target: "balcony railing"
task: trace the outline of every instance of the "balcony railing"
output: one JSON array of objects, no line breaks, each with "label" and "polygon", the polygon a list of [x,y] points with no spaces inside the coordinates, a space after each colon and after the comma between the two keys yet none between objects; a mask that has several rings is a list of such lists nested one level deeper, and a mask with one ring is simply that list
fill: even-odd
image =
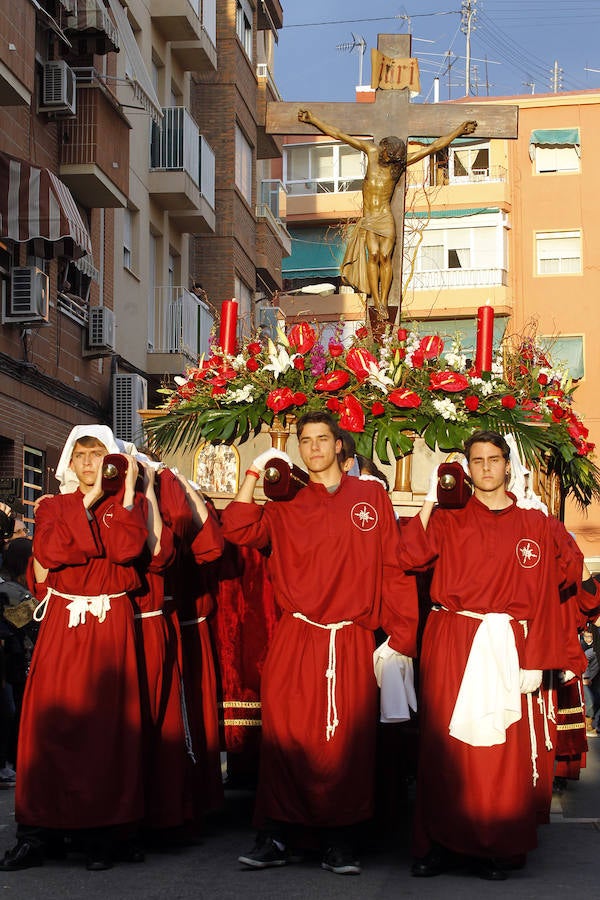
[{"label": "balcony railing", "polygon": [[[507,169],[500,165],[470,170],[463,175],[459,175],[449,171],[447,166],[436,165],[435,170],[436,187],[463,184],[502,183],[507,182]],[[408,184],[412,187],[431,186],[431,176],[429,171],[424,179],[418,165],[408,170]]]},{"label": "balcony railing", "polygon": [[192,361],[196,361],[199,355],[208,351],[208,341],[214,321],[213,316],[207,304],[184,287],[170,286],[164,286],[155,288],[154,332],[149,341],[149,353],[181,354]]},{"label": "balcony railing", "polygon": [[508,282],[507,270],[502,268],[468,269],[454,268],[449,269],[421,272],[415,272],[410,283],[411,287],[416,290],[423,290],[461,288],[472,288],[498,286],[506,286]]},{"label": "balcony railing", "polygon": [[259,207],[267,207],[274,219],[280,221],[284,216],[286,188],[280,180],[271,179],[261,181],[259,196]]},{"label": "balcony railing", "polygon": [[210,205],[214,210],[215,198],[215,159],[214,152],[204,137],[200,134],[198,125],[185,107],[163,107],[163,121],[159,124],[153,122],[150,139],[150,170],[155,171],[183,171],[189,176]]}]

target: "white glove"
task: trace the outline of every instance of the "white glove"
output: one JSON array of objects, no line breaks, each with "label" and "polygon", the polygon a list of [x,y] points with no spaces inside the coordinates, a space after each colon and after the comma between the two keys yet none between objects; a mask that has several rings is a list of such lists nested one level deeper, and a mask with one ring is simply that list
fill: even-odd
[{"label": "white glove", "polygon": [[542,670],[532,670],[520,669],[520,692],[524,694],[535,692],[540,686],[542,682],[543,673]]},{"label": "white glove", "polygon": [[428,491],[425,497],[425,501],[429,501],[437,504],[438,473],[439,465],[435,466],[431,473],[429,486]]},{"label": "white glove", "polygon": [[467,476],[471,477],[471,475],[468,461],[465,456],[463,456],[460,461],[461,467],[462,465],[463,470]]},{"label": "white glove", "polygon": [[289,465],[290,469],[293,468],[293,463],[289,456],[283,451],[274,448],[270,448],[257,456],[252,463],[252,468],[257,470],[259,473],[263,471],[266,465],[271,459],[276,458],[283,460]]},{"label": "white glove", "polygon": [[564,670],[559,673],[559,681],[564,684],[572,680],[577,677],[575,673],[569,670]]}]

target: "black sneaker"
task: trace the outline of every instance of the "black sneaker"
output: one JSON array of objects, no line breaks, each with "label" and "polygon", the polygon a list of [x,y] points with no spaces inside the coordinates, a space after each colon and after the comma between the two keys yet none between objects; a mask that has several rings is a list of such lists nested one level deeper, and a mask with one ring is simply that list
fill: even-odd
[{"label": "black sneaker", "polygon": [[347,875],[357,875],[361,873],[360,863],[353,858],[353,854],[346,848],[333,847],[328,849],[322,861],[321,867],[336,874]]},{"label": "black sneaker", "polygon": [[258,842],[250,853],[238,857],[238,861],[243,864],[252,868],[259,869],[287,865],[289,857],[286,850],[279,848],[272,838],[268,837]]}]

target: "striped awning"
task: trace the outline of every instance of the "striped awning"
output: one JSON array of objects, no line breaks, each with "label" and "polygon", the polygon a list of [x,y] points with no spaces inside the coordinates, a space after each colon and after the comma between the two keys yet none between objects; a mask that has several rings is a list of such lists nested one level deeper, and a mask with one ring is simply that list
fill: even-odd
[{"label": "striped awning", "polygon": [[70,259],[78,259],[92,252],[91,239],[71,193],[64,183],[49,170],[35,167],[23,160],[0,153],[0,238],[21,243],[29,241],[41,242],[34,254],[48,258],[64,257]]},{"label": "striped awning", "polygon": [[119,52],[119,37],[117,28],[109,17],[108,12],[102,0],[78,0],[75,14],[68,17],[66,30],[73,39],[75,31],[90,36],[102,36],[106,38],[112,51]]}]

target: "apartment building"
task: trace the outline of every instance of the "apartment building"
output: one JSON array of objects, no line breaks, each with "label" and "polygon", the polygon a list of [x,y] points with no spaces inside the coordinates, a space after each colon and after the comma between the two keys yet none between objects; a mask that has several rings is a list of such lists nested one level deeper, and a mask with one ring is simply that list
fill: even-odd
[{"label": "apartment building", "polygon": [[[477,307],[488,302],[495,308],[495,338],[498,343],[505,331],[524,333],[534,322],[538,334],[549,337],[554,358],[568,363],[571,375],[578,383],[576,402],[590,432],[590,440],[600,444],[600,422],[595,398],[600,384],[600,360],[594,350],[600,324],[596,303],[600,286],[596,255],[600,234],[597,214],[600,192],[595,166],[600,148],[600,92],[588,92],[478,99],[478,103],[515,104],[519,106],[519,139],[484,141],[476,137],[459,139],[447,150],[412,166],[407,175],[402,311],[404,322],[417,321],[449,340],[459,332],[465,350],[474,350]],[[361,208],[361,153],[316,134],[314,138],[285,137],[281,176],[287,191],[287,223],[292,239],[292,254],[283,261],[284,290],[291,291],[319,281],[334,287],[330,296],[307,300],[307,295],[286,297],[279,301],[289,317],[312,309],[322,321],[337,319],[342,312],[348,321],[361,318],[361,303],[340,285],[338,268],[345,246],[344,227],[358,218]],[[600,510],[595,503],[585,514],[568,504],[566,511],[566,525],[575,532],[587,558],[600,562]]]},{"label": "apartment building", "polygon": [[35,497],[56,487],[53,474],[60,449],[73,423],[101,421],[112,425],[119,438],[134,440],[142,434],[138,409],[158,405],[160,384],[183,372],[208,346],[211,328],[223,299],[238,296],[242,310],[239,328],[252,328],[261,308],[281,286],[281,259],[292,247],[282,219],[285,209],[281,183],[270,179],[270,158],[280,154],[280,146],[264,132],[266,101],[279,99],[272,75],[273,48],[283,11],[276,0],[0,0],[0,269],[2,325],[0,335],[0,491],[22,495],[29,520]]}]

